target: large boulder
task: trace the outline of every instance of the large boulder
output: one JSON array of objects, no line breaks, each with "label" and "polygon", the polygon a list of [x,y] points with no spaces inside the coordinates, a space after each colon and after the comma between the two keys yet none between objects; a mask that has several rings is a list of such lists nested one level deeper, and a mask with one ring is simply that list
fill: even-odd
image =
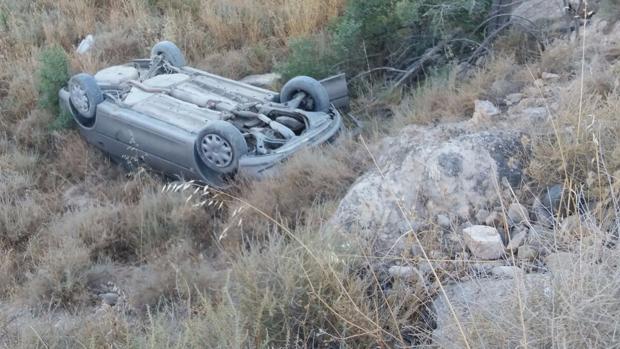
[{"label": "large boulder", "polygon": [[445,297],[441,292],[433,302],[433,307],[436,327],[432,334],[433,344],[441,348],[465,348],[467,343],[470,348],[507,348],[518,347],[522,344],[523,336],[523,329],[521,325],[522,313],[520,304],[527,308],[523,320],[528,330],[532,327],[537,327],[539,321],[545,321],[537,316],[536,311],[541,311],[552,306],[553,294],[551,279],[547,274],[532,274],[524,275],[521,271],[513,274],[511,278],[474,280],[445,286]]},{"label": "large boulder", "polygon": [[359,178],[341,202],[332,221],[332,225],[342,230],[364,234],[384,240],[388,246],[404,233],[416,228],[443,214],[450,215],[451,219],[462,222],[473,221],[477,212],[483,209],[498,207],[498,191],[507,180],[513,187],[520,184],[526,156],[526,148],[522,143],[520,134],[500,131],[471,132],[474,125],[465,126],[456,123],[432,127],[408,126],[398,136],[387,139],[371,151],[376,158],[378,167]]}]

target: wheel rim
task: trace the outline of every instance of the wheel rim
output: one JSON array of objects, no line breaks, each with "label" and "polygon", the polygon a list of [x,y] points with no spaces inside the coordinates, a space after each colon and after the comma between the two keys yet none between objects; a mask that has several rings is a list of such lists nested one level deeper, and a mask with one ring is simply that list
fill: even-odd
[{"label": "wheel rim", "polygon": [[70,98],[73,105],[82,115],[86,117],[90,117],[89,113],[90,105],[86,92],[79,84],[73,83],[71,86]]},{"label": "wheel rim", "polygon": [[233,151],[229,142],[217,134],[208,134],[203,137],[201,144],[201,150],[205,159],[216,167],[223,168],[230,165],[233,160]]}]

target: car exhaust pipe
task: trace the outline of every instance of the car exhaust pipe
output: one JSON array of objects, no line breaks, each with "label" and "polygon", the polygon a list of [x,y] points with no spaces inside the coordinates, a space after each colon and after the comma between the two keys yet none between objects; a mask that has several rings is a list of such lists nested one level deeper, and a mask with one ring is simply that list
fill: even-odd
[{"label": "car exhaust pipe", "polygon": [[232,113],[237,116],[242,117],[246,117],[257,118],[263,122],[269,125],[273,130],[277,132],[281,135],[286,139],[290,139],[296,136],[294,132],[291,129],[280,123],[271,119],[267,116],[263,114],[249,111],[243,111],[233,110]]}]

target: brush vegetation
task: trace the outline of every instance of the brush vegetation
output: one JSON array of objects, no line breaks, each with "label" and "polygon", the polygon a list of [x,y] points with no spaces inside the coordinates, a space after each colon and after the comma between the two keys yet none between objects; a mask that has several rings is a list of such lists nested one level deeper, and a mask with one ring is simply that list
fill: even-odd
[{"label": "brush vegetation", "polygon": [[[140,167],[127,174],[83,141],[76,130],[50,126],[67,125],[57,111],[57,91],[75,71],[93,72],[102,67],[147,55],[151,45],[161,39],[177,42],[193,65],[234,78],[279,68],[286,76],[309,74],[319,77],[338,71],[353,73],[395,62],[394,56],[417,57],[436,43],[460,32],[473,39],[482,34],[475,31],[488,13],[490,1],[270,0],[190,0],[34,1],[0,0],[0,348],[332,348],[407,347],[430,344],[433,323],[429,308],[432,299],[440,293],[437,285],[469,270],[466,261],[456,258],[444,262],[432,287],[390,279],[383,258],[373,255],[372,243],[327,229],[327,222],[350,185],[372,165],[367,152],[357,138],[345,133],[337,143],[302,152],[281,166],[279,177],[240,181],[228,192],[205,191],[205,197],[187,199],[194,188],[166,187],[166,180]],[[535,82],[544,71],[563,75],[549,133],[532,132],[532,159],[527,173],[532,191],[560,182],[566,190],[564,207],[575,208],[585,198],[594,223],[556,230],[552,237],[542,237],[539,243],[554,251],[574,252],[579,261],[550,283],[556,297],[552,300],[539,291],[524,302],[509,297],[501,314],[475,313],[476,326],[465,328],[461,344],[476,347],[482,337],[490,347],[515,346],[544,347],[615,347],[620,308],[619,249],[601,248],[603,241],[613,241],[617,222],[620,168],[618,54],[593,40],[587,43],[584,61],[580,44],[558,41],[524,65],[520,48],[509,35],[496,42],[496,53],[464,79],[458,67],[448,64],[433,69],[414,86],[385,92],[385,81],[378,77],[359,80],[352,111],[368,125],[361,133],[370,144],[408,124],[463,120],[471,117],[475,99],[501,100],[507,94],[526,89],[538,91]],[[81,56],[73,52],[82,37],[94,31],[97,43],[91,53]],[[120,295],[115,308],[103,306],[98,295],[113,291]],[[420,265],[420,258],[405,254],[393,258],[403,265]],[[438,244],[435,238],[421,241],[429,251]],[[606,4],[618,12],[616,1],[606,0]],[[506,85],[493,84],[499,80],[512,81]]]}]

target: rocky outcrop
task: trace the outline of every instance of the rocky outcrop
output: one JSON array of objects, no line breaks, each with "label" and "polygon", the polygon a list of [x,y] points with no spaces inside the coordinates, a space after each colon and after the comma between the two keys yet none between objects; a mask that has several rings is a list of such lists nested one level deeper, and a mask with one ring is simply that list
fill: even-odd
[{"label": "rocky outcrop", "polygon": [[441,226],[473,220],[478,212],[498,205],[498,194],[503,182],[515,186],[521,184],[527,151],[520,134],[506,131],[475,131],[473,122],[469,124],[459,123],[434,127],[416,126],[407,127],[400,135],[387,139],[372,151],[376,157],[378,167],[362,176],[352,187],[341,203],[332,221],[332,226],[347,231],[377,236],[388,245],[410,229],[418,227],[439,216]]}]

